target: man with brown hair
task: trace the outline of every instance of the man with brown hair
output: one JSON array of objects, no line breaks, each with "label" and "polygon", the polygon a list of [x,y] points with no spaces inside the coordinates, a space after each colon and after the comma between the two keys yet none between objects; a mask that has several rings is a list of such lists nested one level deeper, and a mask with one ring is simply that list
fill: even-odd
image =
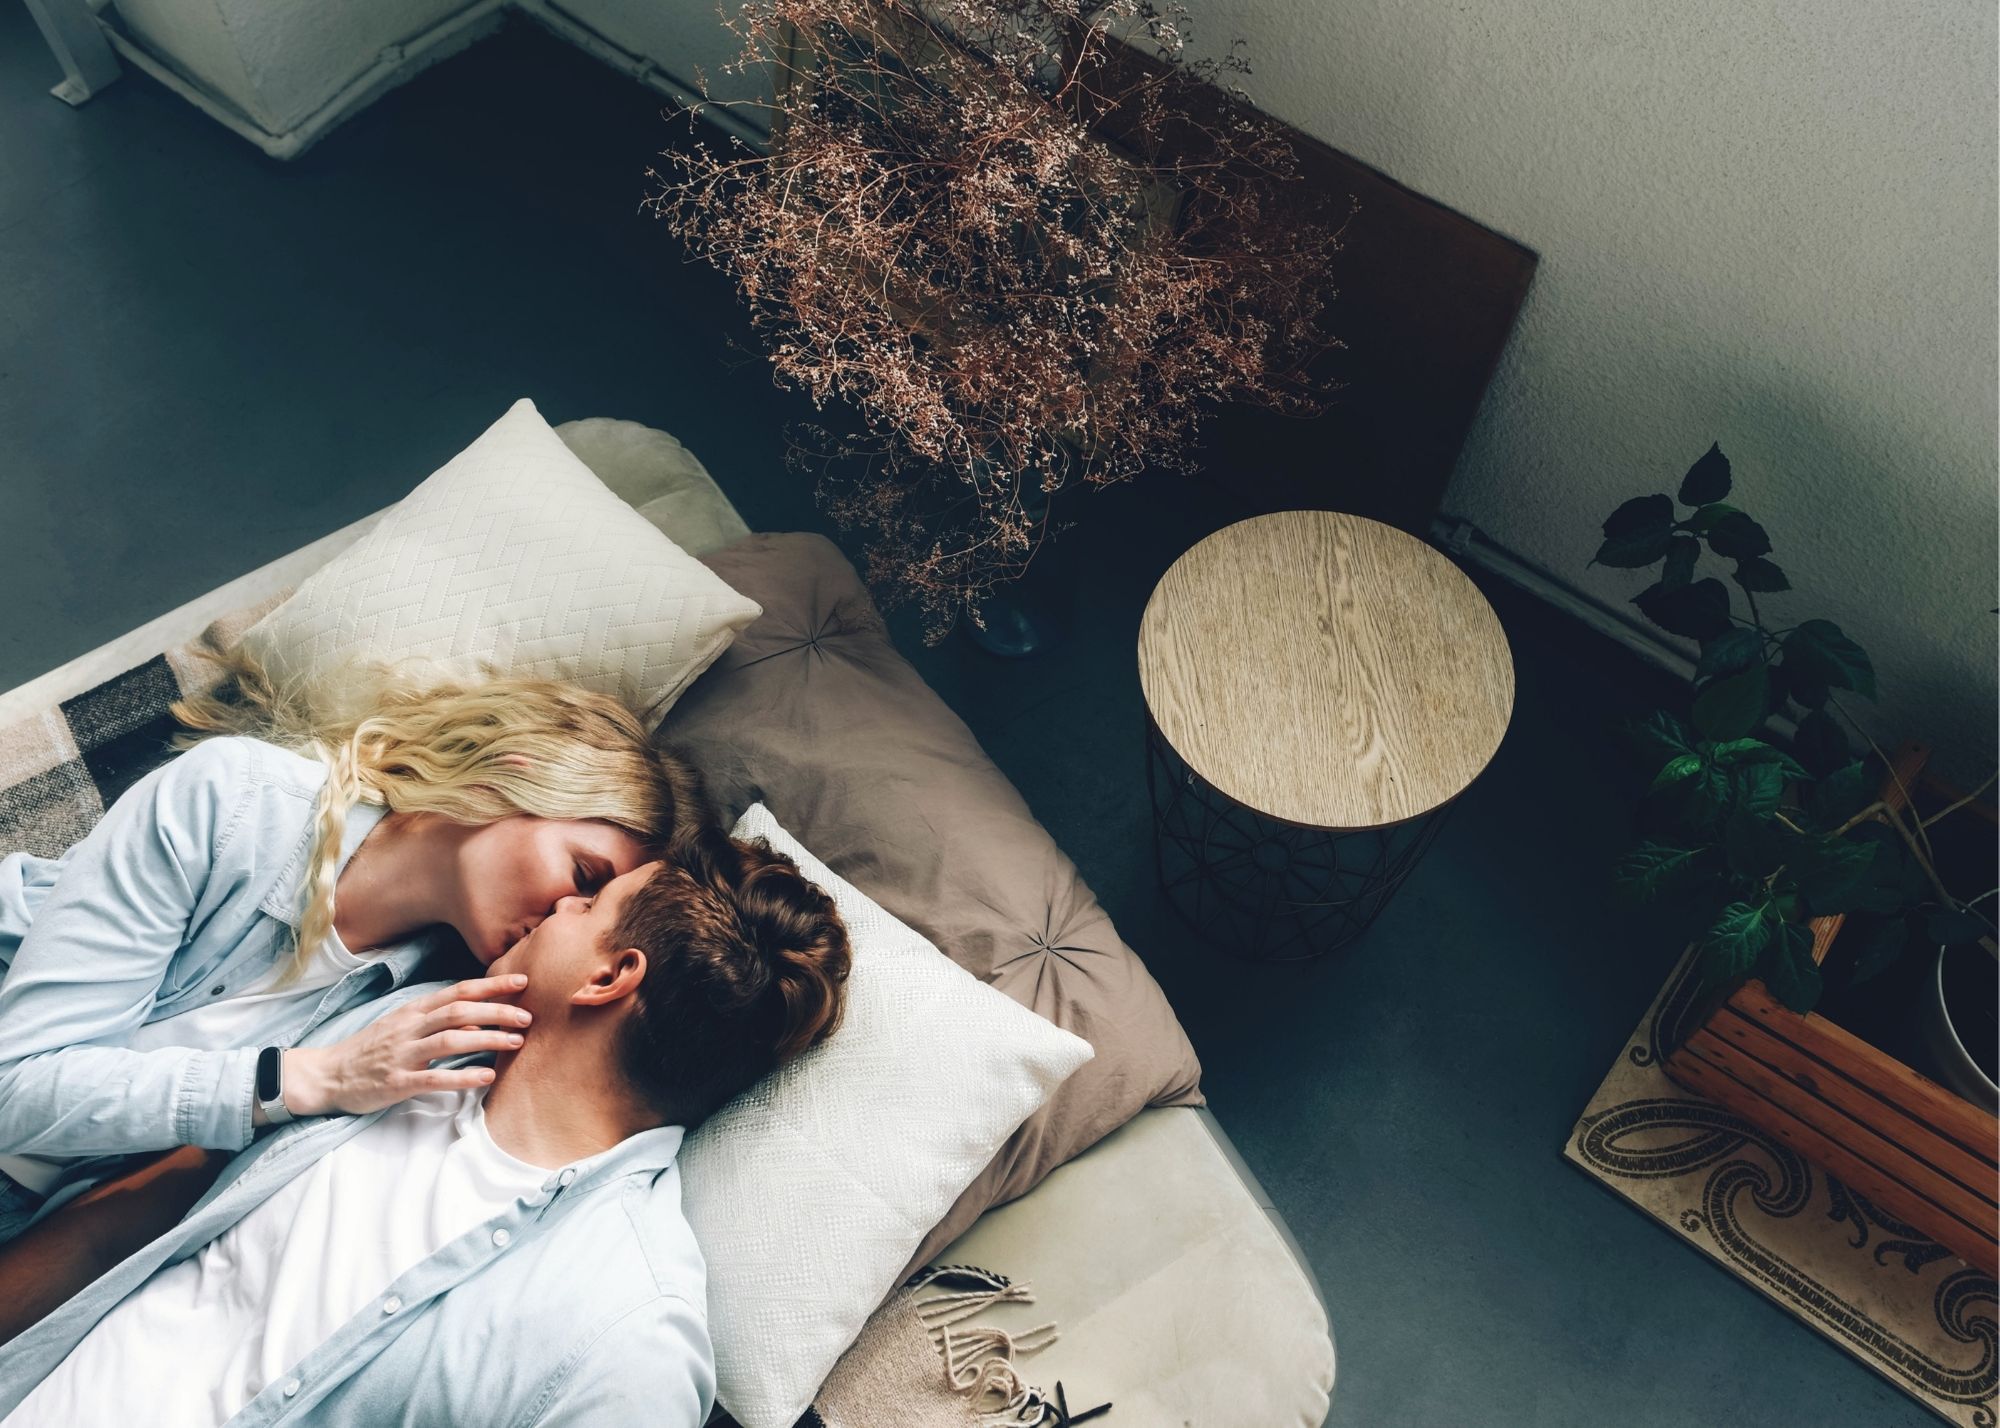
[{"label": "man with brown hair", "polygon": [[[532,1019],[483,1090],[425,1093],[373,1115],[310,1118],[283,1125],[234,1158],[186,1218],[139,1248],[9,1343],[0,1372],[3,1424],[376,1424],[702,1424],[714,1403],[702,1257],[682,1214],[676,1157],[684,1132],[779,1063],[823,1039],[838,1026],[851,954],[831,900],[780,854],[706,829],[680,841],[670,862],[646,864],[591,895],[568,898],[488,970],[518,981],[518,1004]],[[339,1039],[369,1020],[420,1017],[447,1030],[463,1012],[460,986],[415,988],[326,1023],[313,1040]],[[33,1228],[6,1252],[35,1253]]]}]

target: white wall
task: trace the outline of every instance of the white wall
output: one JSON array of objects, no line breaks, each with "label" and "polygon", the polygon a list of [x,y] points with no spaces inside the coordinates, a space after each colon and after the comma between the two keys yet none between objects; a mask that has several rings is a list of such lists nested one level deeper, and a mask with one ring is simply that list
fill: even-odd
[{"label": "white wall", "polygon": [[1995,747],[1996,593],[1996,8],[1990,0],[1898,7],[1769,0],[1480,0],[1476,4],[1416,5],[1386,0],[1189,0],[1200,48],[1245,38],[1255,71],[1244,83],[1262,108],[1540,252],[1542,265],[1445,500],[1495,541],[1607,603],[1622,604],[1644,584],[1638,573],[1587,569],[1602,517],[1627,496],[1666,489],[1715,440],[1733,461],[1741,504],[1766,526],[1796,591],[1759,601],[1768,625],[1821,616],[1838,622],[1874,656],[1883,696],[1867,721],[1878,739],[1919,736],[1936,745],[1935,768],[1971,783],[1992,768]]}]

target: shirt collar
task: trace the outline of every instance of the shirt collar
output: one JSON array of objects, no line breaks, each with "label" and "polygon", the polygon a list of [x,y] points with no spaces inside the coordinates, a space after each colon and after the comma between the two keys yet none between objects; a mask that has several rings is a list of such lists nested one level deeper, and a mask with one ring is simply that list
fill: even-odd
[{"label": "shirt collar", "polygon": [[633,1135],[597,1155],[575,1162],[554,1175],[552,1183],[570,1175],[569,1187],[572,1191],[586,1189],[630,1174],[660,1171],[674,1162],[684,1139],[686,1129],[677,1125],[653,1128]]},{"label": "shirt collar", "polygon": [[[295,843],[284,867],[261,906],[261,910],[282,921],[296,931],[302,918],[303,887],[317,824],[317,801],[313,812]],[[360,845],[389,812],[385,805],[356,800],[349,805],[344,824],[340,850],[335,866],[336,879],[351,860]]]},{"label": "shirt collar", "polygon": [[[598,1153],[549,1172],[541,1190],[551,1199],[559,1193],[579,1193],[637,1174],[656,1174],[674,1164],[685,1138],[685,1127],[674,1125],[643,1130]],[[230,1168],[241,1175],[253,1164],[272,1158],[275,1164],[290,1157],[275,1155],[280,1146],[302,1141],[314,1147],[310,1153],[313,1160],[381,1118],[387,1110],[358,1115],[303,1118],[264,1136],[256,1153],[240,1157]],[[434,990],[430,984],[405,990],[405,995]]]}]

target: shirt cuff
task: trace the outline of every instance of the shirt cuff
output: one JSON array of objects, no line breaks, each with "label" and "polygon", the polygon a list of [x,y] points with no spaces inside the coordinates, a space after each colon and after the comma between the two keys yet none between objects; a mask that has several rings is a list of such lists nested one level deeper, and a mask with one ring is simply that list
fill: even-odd
[{"label": "shirt cuff", "polygon": [[180,1143],[206,1149],[236,1151],[248,1145],[253,1137],[253,1112],[255,1101],[255,1072],[259,1049],[233,1049],[221,1051],[194,1051],[184,1073],[175,1119],[175,1134]]}]

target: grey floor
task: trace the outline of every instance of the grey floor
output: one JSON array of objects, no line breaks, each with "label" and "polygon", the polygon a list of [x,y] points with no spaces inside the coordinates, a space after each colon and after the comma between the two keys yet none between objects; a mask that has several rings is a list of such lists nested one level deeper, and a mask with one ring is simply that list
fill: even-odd
[{"label": "grey floor", "polygon": [[[707,268],[688,265],[638,206],[648,157],[669,142],[660,99],[522,23],[383,99],[292,165],[278,164],[135,72],[78,111],[46,95],[58,74],[19,4],[0,2],[0,689],[10,687],[398,497],[526,393],[553,423],[590,414],[632,418],[675,432],[711,466],[754,528],[824,528],[805,486],[782,469],[780,430],[806,403],[773,388],[730,290]],[[1628,837],[1634,780],[1612,725],[1670,691],[1627,652],[1509,588],[1482,579],[1513,641],[1520,690],[1510,735],[1430,856],[1368,939],[1336,959],[1281,969],[1224,964],[1187,941],[1152,892],[1133,638],[1146,593],[1175,554],[1240,512],[1197,482],[1161,480],[1098,498],[1064,556],[1079,591],[1072,639],[1033,664],[1003,664],[956,640],[925,650],[899,618],[901,645],[1015,781],[1167,988],[1202,1058],[1213,1107],[1294,1228],[1327,1291],[1340,1351],[1334,1425],[1919,1424],[1929,1415],[1560,1159],[1567,1132],[1669,967],[1675,939],[1613,903],[1606,866]]]}]

